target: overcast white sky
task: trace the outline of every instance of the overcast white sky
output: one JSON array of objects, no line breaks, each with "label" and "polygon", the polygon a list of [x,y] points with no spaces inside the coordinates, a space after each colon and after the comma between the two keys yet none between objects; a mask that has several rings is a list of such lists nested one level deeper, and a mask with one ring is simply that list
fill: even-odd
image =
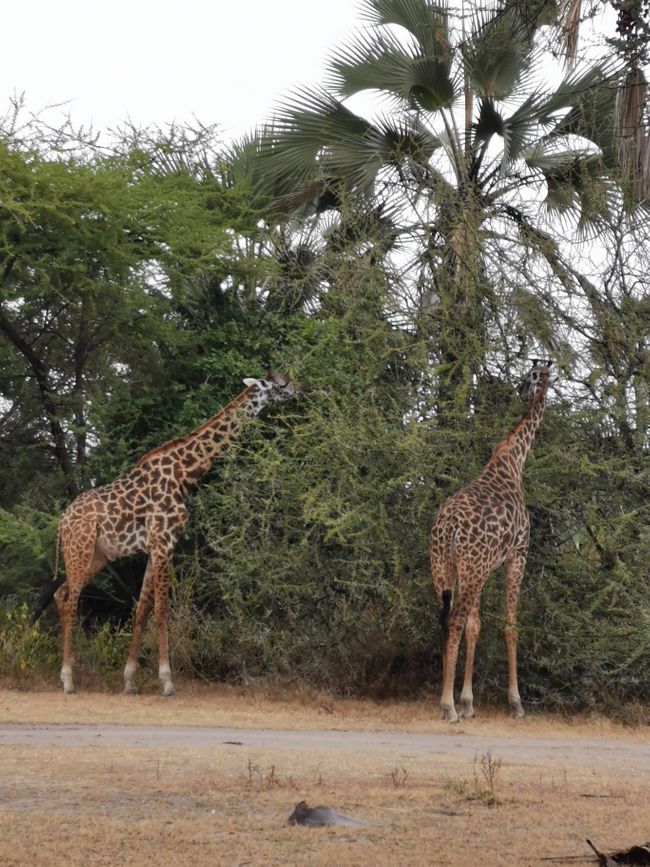
[{"label": "overcast white sky", "polygon": [[322,81],[323,63],[331,47],[349,36],[361,19],[358,0],[129,0],[13,0],[3,5],[0,45],[0,115],[14,94],[25,92],[28,109],[35,112],[52,103],[69,102],[60,112],[70,114],[75,125],[92,123],[96,130],[114,126],[128,118],[139,124],[192,120],[194,115],[204,124],[219,123],[225,139],[236,137],[268,118],[276,101],[298,84]]}]

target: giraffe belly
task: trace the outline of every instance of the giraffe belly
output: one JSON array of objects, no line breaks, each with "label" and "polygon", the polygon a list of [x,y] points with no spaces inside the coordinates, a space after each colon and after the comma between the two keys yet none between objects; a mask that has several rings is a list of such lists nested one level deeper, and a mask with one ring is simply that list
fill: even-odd
[{"label": "giraffe belly", "polygon": [[146,550],[146,537],[144,525],[140,526],[134,521],[112,530],[103,528],[98,532],[96,545],[108,559],[114,559],[135,554]]}]

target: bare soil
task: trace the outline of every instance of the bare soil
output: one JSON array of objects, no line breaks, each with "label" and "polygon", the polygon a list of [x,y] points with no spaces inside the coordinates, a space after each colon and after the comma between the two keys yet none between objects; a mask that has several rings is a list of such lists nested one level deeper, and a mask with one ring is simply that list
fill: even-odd
[{"label": "bare soil", "polygon": [[[454,726],[439,721],[437,706],[428,703],[342,701],[312,692],[271,693],[245,689],[185,686],[174,699],[89,692],[67,697],[55,690],[27,691],[0,688],[0,864],[15,865],[418,865],[514,865],[597,862],[584,840],[588,837],[603,849],[619,849],[650,840],[650,728],[619,725],[599,718],[562,719],[538,714],[511,721],[505,709],[477,708],[477,718]],[[287,825],[286,820],[301,799],[313,806],[324,805],[370,824],[362,828],[306,828]]]}]

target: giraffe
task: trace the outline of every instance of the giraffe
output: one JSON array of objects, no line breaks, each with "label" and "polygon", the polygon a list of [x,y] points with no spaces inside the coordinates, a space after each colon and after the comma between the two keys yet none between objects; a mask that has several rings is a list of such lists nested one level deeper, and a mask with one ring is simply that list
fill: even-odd
[{"label": "giraffe", "polygon": [[529,518],[523,495],[522,473],[525,460],[543,416],[551,361],[544,363],[535,361],[520,388],[520,395],[530,405],[520,421],[494,449],[490,459],[477,476],[442,504],[433,525],[430,540],[430,553],[432,577],[440,605],[443,667],[441,703],[442,719],[457,723],[459,718],[455,708],[453,691],[458,652],[462,632],[465,627],[466,655],[464,679],[461,697],[461,715],[466,718],[474,717],[472,682],[475,648],[480,629],[480,597],[482,589],[492,571],[506,563],[506,642],[508,658],[508,699],[514,718],[524,717],[517,681],[517,643],[516,620],[519,591],[524,571],[529,539]]},{"label": "giraffe", "polygon": [[264,379],[245,378],[246,389],[217,414],[187,435],[167,442],[142,457],[135,467],[112,483],[80,494],[65,511],[60,519],[56,561],[62,548],[66,570],[66,578],[54,595],[60,617],[63,640],[62,684],[65,693],[73,693],[73,629],[81,590],[111,560],[141,552],[148,553],[148,561],[136,610],[133,634],[124,673],[124,690],[127,694],[136,692],[133,682],[143,629],[153,606],[159,641],[159,677],[163,685],[163,696],[175,694],[169,660],[167,626],[168,594],[168,574],[173,551],[188,521],[188,513],[184,501],[189,491],[210,468],[249,418],[255,417],[268,403],[287,400],[306,391],[303,387],[269,368]]}]

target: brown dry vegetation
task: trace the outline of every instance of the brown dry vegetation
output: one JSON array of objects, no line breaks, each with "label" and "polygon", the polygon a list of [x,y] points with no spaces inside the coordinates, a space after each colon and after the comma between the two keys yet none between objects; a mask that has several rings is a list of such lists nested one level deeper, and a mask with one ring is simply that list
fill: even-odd
[{"label": "brown dry vegetation", "polygon": [[[581,738],[620,739],[650,748],[650,730],[624,727],[600,719],[566,721],[537,715],[512,723],[503,709],[479,710],[481,717],[452,729],[455,735],[485,735],[485,753],[474,757],[453,754],[432,757],[385,750],[252,749],[227,743],[208,748],[0,746],[0,863],[12,865],[284,864],[317,865],[541,864],[540,858],[580,855],[591,861],[584,837],[591,837],[604,848],[628,846],[650,838],[646,779],[624,767],[585,766],[576,749],[575,762],[504,762],[495,772],[492,793],[480,759],[491,752],[490,737],[571,738],[578,747]],[[54,691],[32,692],[0,689],[0,721],[19,723],[107,723],[230,726],[245,728],[390,730],[439,733],[450,729],[437,720],[437,709],[426,703],[380,703],[335,700],[323,694],[270,695],[242,689],[185,687],[174,701],[151,695],[137,697],[92,693],[66,697]],[[286,820],[297,800],[324,805],[372,823],[364,829],[313,829],[287,826]]]}]

